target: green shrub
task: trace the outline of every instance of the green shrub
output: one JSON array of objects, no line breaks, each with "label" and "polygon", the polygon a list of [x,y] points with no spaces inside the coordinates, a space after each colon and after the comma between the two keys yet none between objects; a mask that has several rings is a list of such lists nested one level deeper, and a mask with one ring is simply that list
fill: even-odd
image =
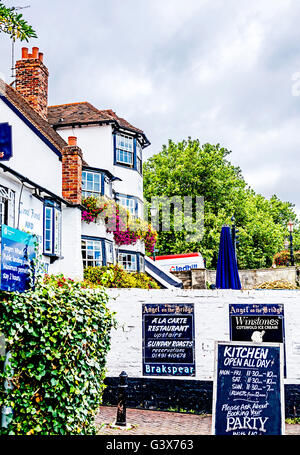
[{"label": "green shrub", "polygon": [[104,385],[106,355],[110,347],[110,330],[114,323],[114,316],[106,307],[108,296],[103,289],[84,289],[84,284],[59,277],[48,277],[33,290],[20,294],[2,292],[0,296],[0,332],[5,335],[7,349],[12,355],[11,364],[5,376],[11,378],[12,389],[4,390],[5,373],[0,372],[0,405],[13,406],[13,419],[7,427],[0,430],[0,434],[39,434],[43,435],[62,434],[95,434],[94,416],[101,402]]},{"label": "green shrub", "polygon": [[103,285],[110,288],[134,288],[155,289],[159,289],[158,285],[152,278],[145,274],[136,272],[130,273],[125,271],[122,266],[118,265],[109,265],[111,266],[95,267],[87,267],[84,271],[84,276],[85,280],[93,285]]}]

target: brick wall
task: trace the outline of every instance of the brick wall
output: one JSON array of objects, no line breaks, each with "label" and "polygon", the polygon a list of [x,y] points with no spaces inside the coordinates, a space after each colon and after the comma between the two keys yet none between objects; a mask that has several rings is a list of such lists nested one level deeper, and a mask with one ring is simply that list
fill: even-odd
[{"label": "brick wall", "polygon": [[43,55],[37,47],[32,47],[32,54],[28,54],[28,48],[22,48],[22,59],[16,62],[16,89],[37,112],[47,121],[48,93],[48,82],[49,72],[43,62]]},{"label": "brick wall", "polygon": [[82,152],[80,148],[76,145],[77,143],[76,137],[68,137],[68,146],[65,146],[62,150],[62,196],[68,201],[75,204],[81,204],[82,196],[81,197],[82,185]]}]

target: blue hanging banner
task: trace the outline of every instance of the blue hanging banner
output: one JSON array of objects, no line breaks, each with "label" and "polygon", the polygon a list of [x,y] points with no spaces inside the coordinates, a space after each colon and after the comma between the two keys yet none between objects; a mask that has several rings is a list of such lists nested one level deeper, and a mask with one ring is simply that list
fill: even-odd
[{"label": "blue hanging banner", "polygon": [[5,225],[2,225],[1,230],[1,290],[12,292],[24,292],[30,288],[30,274],[34,269],[34,260],[36,256],[35,251],[35,237],[32,235]]},{"label": "blue hanging banner", "polygon": [[217,435],[279,435],[284,434],[285,425],[284,408],[283,363],[283,355],[282,344],[276,343],[216,342],[215,357],[215,371],[213,401],[213,417],[212,432]]},{"label": "blue hanging banner", "polygon": [[236,257],[232,241],[231,234],[229,226],[223,226],[221,231],[219,249],[217,266],[216,275],[216,289],[241,289],[241,284],[239,276]]},{"label": "blue hanging banner", "polygon": [[12,127],[7,123],[0,123],[0,161],[8,161],[12,156]]}]

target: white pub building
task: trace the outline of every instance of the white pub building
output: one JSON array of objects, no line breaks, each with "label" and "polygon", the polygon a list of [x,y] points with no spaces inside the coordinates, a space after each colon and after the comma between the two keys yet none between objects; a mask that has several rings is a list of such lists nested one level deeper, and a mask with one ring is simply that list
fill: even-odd
[{"label": "white pub building", "polygon": [[[44,266],[48,273],[62,273],[68,277],[82,279],[84,267],[105,265],[119,261],[128,271],[144,271],[145,263],[144,259],[145,253],[144,243],[139,241],[134,245],[116,247],[112,233],[107,233],[104,223],[87,223],[81,220],[82,198],[90,195],[111,197],[128,209],[133,216],[143,218],[142,150],[150,144],[142,130],[136,128],[110,110],[99,110],[87,102],[48,106],[48,71],[43,62],[43,55],[35,46],[29,54],[27,48],[22,48],[22,58],[16,62],[16,79],[10,86],[0,79],[0,211],[1,223],[38,236]],[[5,151],[8,140],[12,150],[11,156],[6,156]]]}]

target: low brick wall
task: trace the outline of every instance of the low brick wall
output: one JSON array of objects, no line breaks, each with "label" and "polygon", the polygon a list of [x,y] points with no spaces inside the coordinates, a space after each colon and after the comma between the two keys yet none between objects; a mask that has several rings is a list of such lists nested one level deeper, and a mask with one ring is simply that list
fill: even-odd
[{"label": "low brick wall", "polygon": [[[239,270],[239,274],[243,290],[244,289],[255,289],[260,284],[267,281],[272,281],[283,280],[291,282],[291,283],[300,285],[300,267],[285,267],[283,268],[253,269]],[[176,272],[171,272],[182,281],[184,289],[205,289],[207,284],[215,284],[216,280],[216,270],[198,269],[192,269],[192,270]]]}]

